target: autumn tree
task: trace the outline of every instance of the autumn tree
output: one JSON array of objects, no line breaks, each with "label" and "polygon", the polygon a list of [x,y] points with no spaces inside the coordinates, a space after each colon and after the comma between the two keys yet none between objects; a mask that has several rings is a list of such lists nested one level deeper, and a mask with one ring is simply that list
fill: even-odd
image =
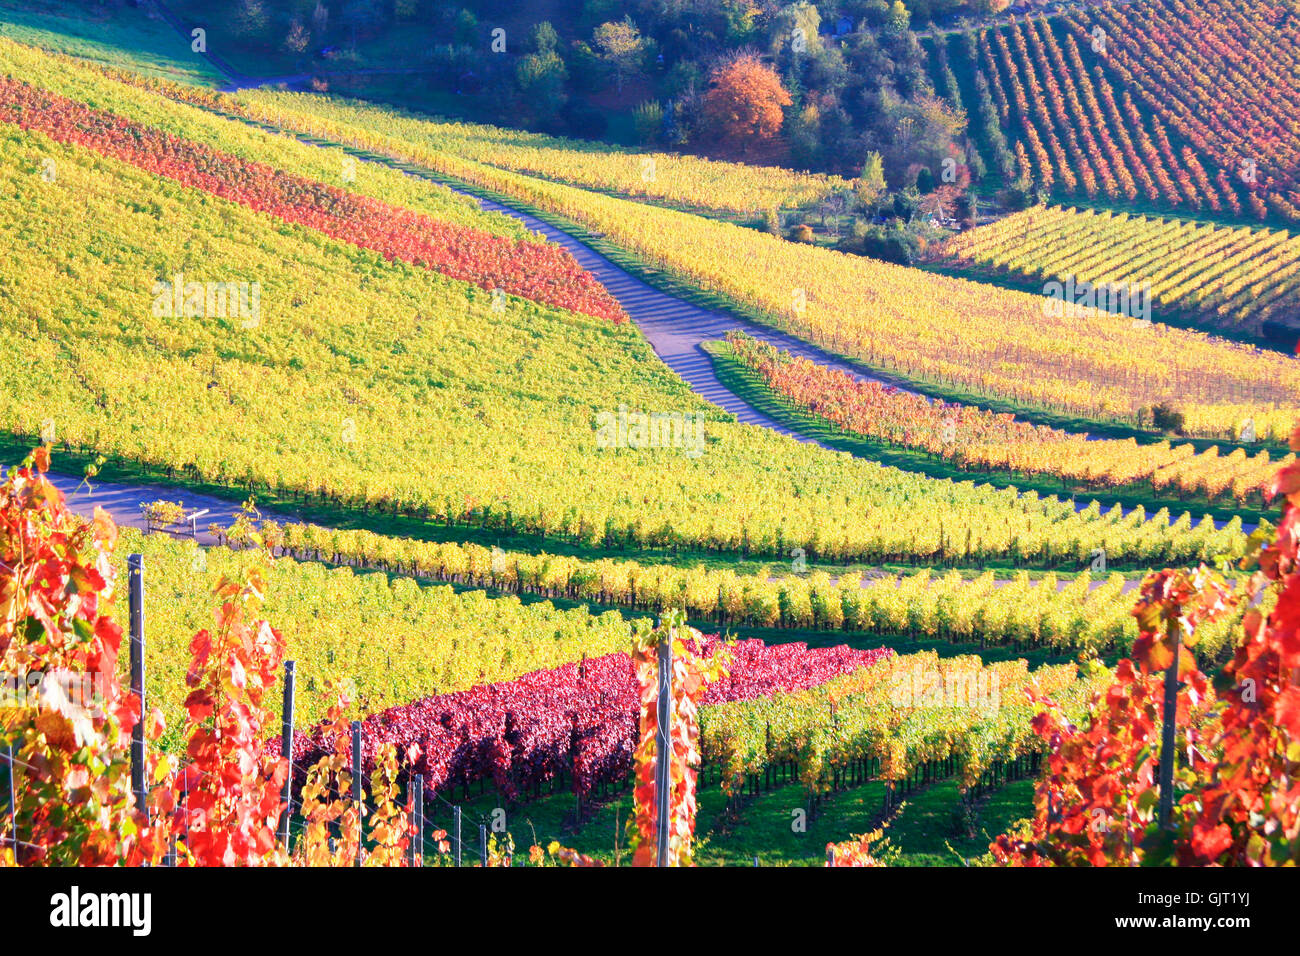
[{"label": "autumn tree", "polygon": [[[48,447],[41,447],[0,482],[0,677],[17,683],[23,694],[11,693],[0,682],[0,747],[12,747],[14,804],[6,807],[0,842],[0,865],[110,866],[122,861],[154,858],[150,827],[131,790],[129,741],[135,724],[146,719],[151,738],[161,729],[161,714],[141,714],[141,702],[117,677],[123,633],[112,612],[116,581],[112,558],[118,531],[107,513],[96,507],[93,522],[81,521],[67,509],[62,494],[46,476],[50,459]],[[9,841],[11,819],[20,839]]]},{"label": "autumn tree", "polygon": [[784,117],[783,108],[791,105],[792,100],[776,73],[750,53],[736,57],[710,73],[709,88],[704,97],[703,108],[706,123],[720,140],[740,143],[743,148],[770,141],[780,132]]},{"label": "autumn tree", "polygon": [[[293,858],[277,837],[288,767],[271,732],[279,726],[266,705],[286,647],[282,638],[260,614],[269,552],[243,569],[241,581],[222,578],[213,592],[220,604],[213,628],[199,631],[189,643],[184,757],[170,757],[147,745],[144,770],[147,815],[132,789],[131,732],[143,720],[147,744],[158,740],[164,728],[161,710],[142,713],[141,699],[119,680],[123,634],[114,559],[119,534],[111,517],[99,507],[90,522],[73,514],[49,477],[50,450],[44,445],[0,481],[0,676],[20,680],[24,694],[11,694],[0,684],[0,752],[12,747],[12,805],[5,807],[0,866],[157,866],[169,851],[178,866],[290,865],[402,866],[409,862],[410,815],[397,803],[399,768],[394,745],[382,743],[365,762],[371,765],[366,846],[358,848],[362,823],[351,795],[352,776],[366,767],[352,767],[346,744],[307,768],[302,832]],[[348,702],[340,699],[330,715],[337,725]],[[339,824],[338,848],[329,840],[328,823]],[[268,545],[254,529],[247,542],[260,548]],[[405,754],[408,767],[420,756],[414,747]]]},{"label": "autumn tree", "polygon": [[[1018,832],[1001,836],[989,847],[998,863],[1014,865],[1112,865],[1293,866],[1300,861],[1300,786],[1296,781],[1296,758],[1300,750],[1300,463],[1290,462],[1277,473],[1269,492],[1284,499],[1282,518],[1273,534],[1257,530],[1239,567],[1248,576],[1233,590],[1211,569],[1157,572],[1146,578],[1135,612],[1140,629],[1131,660],[1120,661],[1114,684],[1094,701],[1085,727],[1066,720],[1049,700],[1032,727],[1048,746],[1032,821]],[[1195,710],[1204,710],[1212,695],[1193,655],[1199,622],[1221,616],[1236,606],[1245,608],[1233,659],[1222,671],[1229,682],[1215,720],[1193,720]],[[1166,669],[1176,674],[1176,758],[1169,821],[1157,819],[1163,685]],[[1300,450],[1299,427],[1289,439],[1292,451]]]},{"label": "autumn tree", "polygon": [[600,58],[612,68],[616,79],[617,90],[621,93],[625,77],[635,72],[638,66],[645,42],[639,31],[629,18],[620,21],[601,24],[593,33],[593,42]]},{"label": "autumn tree", "polygon": [[290,28],[283,42],[283,46],[288,52],[301,56],[306,50],[310,41],[310,34],[304,27],[301,22],[295,19],[291,24]]}]

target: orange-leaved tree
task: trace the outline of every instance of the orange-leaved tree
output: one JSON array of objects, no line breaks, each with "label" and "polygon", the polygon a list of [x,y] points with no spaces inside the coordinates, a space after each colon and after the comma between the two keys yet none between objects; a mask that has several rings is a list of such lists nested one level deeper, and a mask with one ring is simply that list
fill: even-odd
[{"label": "orange-leaved tree", "polygon": [[[1300,569],[1297,558],[1300,547],[1300,461],[1280,469],[1270,493],[1283,496],[1283,515],[1272,543],[1259,542],[1242,564],[1252,575],[1248,591],[1253,604],[1244,617],[1244,636],[1226,670],[1235,685],[1230,704],[1221,718],[1222,729],[1217,742],[1218,762],[1210,779],[1186,800],[1190,823],[1188,834],[1177,846],[1178,862],[1185,864],[1300,865]],[[1270,590],[1277,601],[1266,614],[1259,599]],[[1300,452],[1300,426],[1291,435],[1290,448]]]},{"label": "orange-leaved tree", "polygon": [[264,752],[263,742],[274,723],[263,699],[276,679],[286,646],[279,632],[258,616],[266,586],[261,566],[249,566],[244,583],[222,578],[213,592],[220,599],[215,631],[201,630],[190,641],[191,664],[185,680],[191,690],[185,701],[188,736],[186,754],[191,762],[172,788],[172,801],[184,800],[177,819],[186,825],[181,858],[194,865],[284,865],[287,861],[287,850],[279,844],[276,831],[282,808],[281,792],[287,773],[287,760]]},{"label": "orange-leaved tree", "polygon": [[[352,794],[356,775],[365,769],[352,767],[349,725],[343,716],[351,702],[346,689],[330,687],[327,692],[336,694],[319,729],[323,738],[332,741],[332,753],[321,757],[308,771],[301,792],[302,833],[294,849],[294,862],[305,866],[354,866],[400,866],[407,865],[412,834],[411,810],[403,809],[398,802],[399,769],[395,744],[385,743],[376,750],[370,782],[370,804],[363,819],[355,802],[346,795]],[[449,850],[443,831],[434,831],[433,838],[443,855]],[[420,748],[412,746],[407,752],[408,766],[415,765]],[[362,828],[368,825],[369,843],[363,839]],[[338,839],[331,838],[331,829],[338,831]]]},{"label": "orange-leaved tree", "polygon": [[[656,771],[661,760],[668,760],[668,866],[691,866],[696,810],[696,775],[700,761],[699,742],[698,701],[706,684],[725,673],[727,654],[722,648],[706,660],[694,652],[702,638],[699,631],[686,626],[682,610],[666,612],[659,628],[637,644],[633,653],[641,701],[639,739],[634,755],[636,769],[634,829],[630,842],[634,866],[651,866],[657,863],[656,837],[659,824]],[[659,666],[657,650],[661,641],[671,642],[670,713],[660,715],[658,703]],[[659,740],[661,720],[668,719],[668,752],[662,753]]]},{"label": "orange-leaved tree", "polygon": [[780,132],[784,119],[783,108],[791,105],[792,100],[776,73],[751,54],[744,54],[733,58],[716,68],[709,76],[709,87],[703,98],[703,112],[706,123],[718,139],[747,148],[751,145],[769,142]]},{"label": "orange-leaved tree", "polygon": [[[825,867],[889,867],[900,855],[897,848],[891,846],[888,838],[884,837],[884,833],[888,826],[887,821],[880,828],[838,843],[827,843]],[[900,804],[898,810],[902,811],[906,804]]]}]

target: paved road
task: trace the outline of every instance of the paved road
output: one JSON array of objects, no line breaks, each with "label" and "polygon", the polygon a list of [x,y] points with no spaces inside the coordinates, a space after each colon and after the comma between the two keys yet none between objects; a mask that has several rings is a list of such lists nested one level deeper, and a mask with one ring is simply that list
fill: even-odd
[{"label": "paved road", "polygon": [[[713,371],[711,361],[701,347],[704,342],[723,338],[729,330],[740,329],[796,354],[842,370],[859,379],[895,384],[884,377],[871,375],[804,342],[723,313],[698,307],[654,288],[629,273],[567,233],[528,214],[457,189],[477,200],[483,208],[503,213],[523,222],[527,227],[569,250],[580,263],[608,288],[646,336],[658,356],[705,399],[736,415],[740,421],[768,428],[806,442],[811,440],[766,416],[726,389]],[[209,62],[228,77],[227,90],[232,91],[283,82],[302,84],[311,74],[254,77],[242,74],[216,54],[204,51]],[[162,2],[155,4],[167,21],[187,40],[189,35],[181,19]],[[418,178],[433,179],[396,162],[384,163]],[[396,68],[388,70],[365,70],[360,73],[392,73],[419,72],[412,68]]]},{"label": "paved road", "polygon": [[573,236],[534,217],[491,200],[477,199],[483,208],[509,215],[567,250],[613,294],[648,340],[659,358],[705,399],[736,415],[741,422],[763,426],[803,441],[811,440],[772,420],[729,391],[717,377],[702,344],[723,338],[729,330],[740,330],[795,354],[844,371],[859,380],[886,381],[800,340],[722,312],[701,307],[656,289],[629,273]]},{"label": "paved road", "polygon": [[[197,540],[201,544],[216,544],[215,538],[207,532],[207,526],[214,522],[227,527],[241,514],[240,503],[171,486],[154,484],[123,484],[104,482],[94,479],[84,483],[78,478],[52,472],[47,476],[65,494],[70,511],[89,518],[97,506],[103,507],[120,526],[146,530],[139,505],[161,499],[182,502],[190,512],[206,509],[210,512],[199,519]],[[263,514],[280,520],[281,515]]]},{"label": "paved road", "polygon": [[[650,286],[571,235],[531,215],[462,190],[484,208],[510,216],[555,243],[564,247],[613,294],[648,340],[658,357],[702,397],[736,416],[741,422],[770,429],[803,442],[814,441],[761,413],[726,388],[715,373],[702,344],[723,338],[728,331],[738,329],[794,354],[843,371],[857,379],[897,385],[886,377],[875,375],[793,337],[719,311],[703,308]],[[138,503],[162,497],[174,499],[177,490],[159,486],[113,486],[97,481],[93,495],[83,490],[72,503],[75,509],[89,514],[97,503],[102,504],[123,524],[140,525]],[[239,512],[237,503],[191,493],[185,503],[212,509],[213,519],[227,524]],[[394,162],[387,163],[409,175],[433,179]],[[259,80],[237,76],[235,84],[255,85]],[[200,537],[207,542],[210,537],[204,532]]]},{"label": "paved road", "polygon": [[[704,342],[720,339],[731,329],[740,329],[789,351],[841,369],[862,380],[871,377],[849,364],[834,358],[797,339],[720,312],[705,309],[651,287],[568,234],[533,217],[490,200],[478,200],[484,208],[510,215],[565,248],[611,292],[646,336],[658,356],[704,398],[736,415],[740,421],[770,429],[806,442],[810,440],[756,410],[724,387],[714,372],[711,361],[701,347]],[[97,504],[106,508],[120,524],[143,528],[138,504],[159,499],[182,500],[188,506],[211,509],[200,527],[213,520],[228,525],[239,513],[239,503],[159,485],[112,484],[94,480],[92,492],[83,487],[68,501],[75,513],[90,515]],[[79,478],[54,476],[59,487],[70,495],[79,485]],[[202,543],[213,543],[204,530],[200,535]]]},{"label": "paved road", "polygon": [[[565,248],[613,294],[648,340],[658,357],[702,397],[735,415],[743,423],[764,427],[806,443],[814,441],[761,413],[726,388],[718,378],[702,344],[724,337],[729,330],[738,329],[794,354],[843,371],[857,379],[893,384],[886,378],[874,376],[803,341],[719,311],[703,308],[648,285],[571,235],[531,215],[465,191],[485,209],[508,215]],[[140,526],[138,503],[163,498],[174,500],[178,491],[161,486],[112,485],[96,482],[96,497],[82,492],[71,506],[80,513],[90,514],[97,503],[103,504],[121,523]],[[228,524],[238,512],[238,503],[190,493],[185,504],[211,508],[220,521]],[[1077,508],[1086,506],[1086,499],[1076,500]],[[210,544],[210,537],[203,533],[200,538]],[[407,175],[421,175],[404,168]]]}]

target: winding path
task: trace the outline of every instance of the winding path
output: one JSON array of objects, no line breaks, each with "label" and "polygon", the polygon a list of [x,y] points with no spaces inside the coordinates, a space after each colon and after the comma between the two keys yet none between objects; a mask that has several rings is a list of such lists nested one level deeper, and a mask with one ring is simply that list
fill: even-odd
[{"label": "winding path", "polygon": [[[705,342],[722,339],[729,330],[739,329],[791,352],[840,369],[860,379],[873,378],[857,368],[795,338],[718,311],[705,309],[648,285],[569,234],[533,216],[458,189],[480,203],[483,208],[508,215],[566,249],[612,293],[645,336],[660,359],[702,397],[736,416],[741,422],[770,429],[803,442],[817,442],[763,414],[726,388],[716,375],[711,360],[702,347]],[[69,506],[74,512],[89,516],[97,505],[105,508],[120,525],[143,528],[139,504],[159,499],[182,500],[187,507],[211,510],[200,523],[201,528],[214,521],[227,526],[241,511],[237,502],[157,484],[119,484],[94,480],[84,485],[78,477],[52,475],[56,485],[69,497]],[[212,537],[202,530],[199,536],[200,543],[213,544]]]},{"label": "winding path", "polygon": [[[843,370],[856,378],[883,381],[798,339],[718,311],[706,309],[652,287],[569,234],[533,216],[462,190],[455,190],[476,200],[484,209],[508,215],[567,250],[611,292],[645,336],[660,359],[702,397],[736,416],[741,422],[771,429],[800,441],[821,444],[763,414],[726,388],[718,377],[702,344],[723,338],[729,330],[739,329],[795,354]],[[89,516],[97,505],[105,508],[120,525],[143,529],[139,504],[159,499],[182,500],[186,507],[211,510],[200,522],[201,528],[214,521],[227,526],[240,513],[240,503],[159,484],[120,484],[95,480],[84,484],[76,477],[53,473],[51,477],[68,498],[69,507],[76,513]],[[202,530],[198,539],[205,544],[213,543],[212,537]],[[421,175],[398,166],[409,175]]]},{"label": "winding path", "polygon": [[858,379],[892,384],[801,340],[723,312],[706,309],[655,288],[631,274],[572,235],[529,214],[461,190],[455,190],[477,200],[483,209],[511,216],[550,241],[567,249],[577,261],[610,291],[650,343],[658,357],[703,398],[735,415],[741,422],[762,426],[805,442],[815,441],[763,414],[726,388],[716,375],[710,358],[703,348],[704,343],[724,338],[728,331],[739,330],[793,353],[845,372]]},{"label": "winding path", "polygon": [[[700,396],[735,416],[740,422],[769,429],[802,442],[825,445],[765,415],[728,389],[719,379],[703,344],[723,338],[729,330],[739,330],[791,353],[842,371],[856,379],[900,387],[886,376],[872,374],[799,339],[721,311],[704,308],[649,285],[569,233],[530,214],[463,189],[448,187],[475,200],[484,209],[510,216],[549,241],[563,247],[615,297],[651,345],[657,356]],[[76,512],[89,515],[97,504],[104,507],[122,526],[142,527],[139,503],[163,498],[175,500],[179,490],[174,486],[93,482],[89,488],[78,479],[60,475],[55,482],[70,496],[69,505]],[[228,525],[241,510],[235,501],[183,491],[186,506],[210,509],[201,526],[212,521]],[[409,175],[446,185],[438,177],[409,165],[381,157],[366,157]],[[234,84],[256,85],[258,80],[238,77]],[[212,543],[212,537],[202,530],[199,535],[200,543]],[[276,519],[295,517],[278,513]]]},{"label": "winding path", "polygon": [[[104,508],[119,526],[145,530],[146,525],[139,505],[158,500],[181,501],[190,512],[208,509],[208,513],[197,522],[198,532],[197,539],[200,544],[216,544],[216,539],[205,530],[211,522],[227,527],[242,513],[240,504],[231,500],[194,492],[171,485],[104,482],[94,478],[88,481],[52,471],[47,476],[65,496],[69,509],[76,514],[89,517],[97,506]],[[263,512],[263,516],[280,520],[286,516]]]}]

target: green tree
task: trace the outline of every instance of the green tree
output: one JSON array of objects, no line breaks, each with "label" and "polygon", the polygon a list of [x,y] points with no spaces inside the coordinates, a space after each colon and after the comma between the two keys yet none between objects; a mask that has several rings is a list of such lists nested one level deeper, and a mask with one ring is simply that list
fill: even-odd
[{"label": "green tree", "polygon": [[477,42],[479,31],[479,21],[473,12],[463,7],[457,15],[454,22],[453,30],[456,44],[471,46]]},{"label": "green tree", "polygon": [[530,53],[519,60],[516,67],[516,80],[519,91],[525,103],[535,114],[537,119],[544,122],[553,119],[564,105],[567,99],[566,88],[568,73],[563,60],[553,51]]},{"label": "green tree", "polygon": [[886,188],[883,163],[880,153],[873,151],[868,154],[860,176],[855,184],[855,191],[859,201],[866,210],[874,212],[875,208]]},{"label": "green tree", "polygon": [[658,141],[662,134],[664,126],[664,111],[662,105],[657,101],[651,100],[640,104],[633,112],[633,118],[638,140],[643,145],[649,145]]},{"label": "green tree", "polygon": [[900,36],[908,31],[910,26],[910,14],[901,0],[894,0],[889,9],[885,23],[885,29],[888,34]]},{"label": "green tree", "polygon": [[814,103],[809,104],[800,109],[790,110],[786,123],[786,137],[790,146],[792,163],[798,168],[813,169],[821,164],[823,157],[821,130],[821,111]]},{"label": "green tree", "polygon": [[872,127],[884,161],[887,181],[894,184],[910,181],[915,175],[915,167],[927,166],[934,170],[943,168],[945,160],[950,159],[962,165],[965,161],[964,151],[956,144],[964,139],[966,128],[966,116],[937,97],[927,94],[914,99],[904,99],[888,91],[883,91]]},{"label": "green tree", "polygon": [[373,30],[381,24],[384,18],[384,12],[378,0],[349,0],[343,5],[339,18],[341,24],[348,28],[351,45],[355,47],[359,33]]},{"label": "green tree", "polygon": [[534,26],[530,38],[534,51],[539,54],[552,53],[557,50],[559,43],[559,36],[553,25],[548,21],[542,21]]},{"label": "green tree", "polygon": [[788,50],[792,55],[799,56],[814,54],[822,49],[820,33],[821,16],[816,6],[806,0],[791,4],[782,8],[773,19],[771,45],[771,52],[775,55]]},{"label": "green tree", "polygon": [[262,38],[267,30],[270,23],[270,17],[262,0],[241,0],[235,15],[234,25],[236,33],[243,37],[253,39]]}]

